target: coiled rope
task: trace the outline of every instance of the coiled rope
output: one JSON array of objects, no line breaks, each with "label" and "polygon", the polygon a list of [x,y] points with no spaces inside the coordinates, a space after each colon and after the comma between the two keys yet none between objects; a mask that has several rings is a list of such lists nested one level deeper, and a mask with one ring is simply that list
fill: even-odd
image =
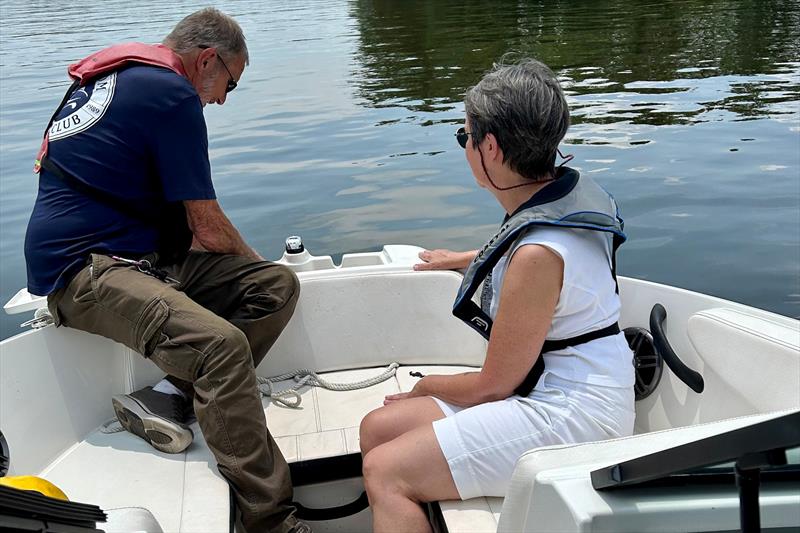
[{"label": "coiled rope", "polygon": [[[259,390],[263,396],[271,398],[275,402],[290,408],[300,408],[302,399],[298,390],[304,386],[315,386],[336,391],[349,391],[367,388],[387,380],[394,376],[400,363],[394,362],[388,366],[384,372],[377,376],[352,383],[335,383],[326,380],[310,369],[301,369],[268,378],[257,377]],[[275,391],[273,387],[276,383],[294,378],[296,385],[280,391]]]},{"label": "coiled rope", "polygon": [[[395,376],[400,363],[394,362],[388,366],[384,372],[374,377],[351,383],[336,383],[326,380],[310,369],[299,369],[279,375],[266,378],[257,376],[258,389],[262,396],[270,398],[274,402],[289,408],[299,409],[303,399],[298,391],[305,386],[315,386],[336,391],[349,391],[363,389],[383,382]],[[100,432],[106,434],[116,433],[124,430],[117,418],[113,418],[101,425]],[[292,387],[278,391],[274,390],[273,386],[278,383],[292,378],[296,384]]]}]

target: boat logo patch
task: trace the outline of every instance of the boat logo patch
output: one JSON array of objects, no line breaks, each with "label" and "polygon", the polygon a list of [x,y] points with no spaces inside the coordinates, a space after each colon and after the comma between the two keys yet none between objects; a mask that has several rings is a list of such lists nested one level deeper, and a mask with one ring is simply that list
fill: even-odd
[{"label": "boat logo patch", "polygon": [[108,76],[98,79],[92,84],[77,89],[60,111],[58,116],[51,126],[49,132],[49,140],[53,141],[71,136],[84,131],[100,120],[105,113],[113,97],[118,73],[114,72]]}]

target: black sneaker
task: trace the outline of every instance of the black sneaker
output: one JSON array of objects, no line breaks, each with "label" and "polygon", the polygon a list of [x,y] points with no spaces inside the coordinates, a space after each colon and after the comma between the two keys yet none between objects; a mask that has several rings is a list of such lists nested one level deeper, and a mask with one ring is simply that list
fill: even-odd
[{"label": "black sneaker", "polygon": [[186,449],[192,441],[193,434],[190,428],[185,425],[186,417],[186,400],[179,395],[162,393],[154,390],[150,386],[127,395],[117,395],[112,398],[112,404],[119,422],[126,430],[150,443],[155,448],[166,453],[179,453]]}]

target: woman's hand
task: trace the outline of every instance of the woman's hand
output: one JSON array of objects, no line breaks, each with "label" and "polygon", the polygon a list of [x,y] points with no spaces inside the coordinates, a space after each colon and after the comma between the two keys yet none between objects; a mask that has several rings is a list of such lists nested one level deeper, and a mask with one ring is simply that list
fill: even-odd
[{"label": "woman's hand", "polygon": [[387,395],[384,400],[383,405],[385,406],[395,402],[413,397],[410,392],[405,392],[407,393],[402,393]]},{"label": "woman's hand", "polygon": [[384,400],[384,405],[388,405],[391,403],[402,400],[417,397],[425,396],[430,395],[426,392],[424,392],[425,384],[424,386],[423,381],[427,378],[423,378],[418,381],[410,392],[387,395]]},{"label": "woman's hand", "polygon": [[475,257],[477,253],[476,250],[464,252],[457,252],[445,249],[436,249],[434,250],[425,250],[419,253],[419,258],[424,262],[416,264],[413,268],[418,271],[431,270],[456,270],[466,268]]}]

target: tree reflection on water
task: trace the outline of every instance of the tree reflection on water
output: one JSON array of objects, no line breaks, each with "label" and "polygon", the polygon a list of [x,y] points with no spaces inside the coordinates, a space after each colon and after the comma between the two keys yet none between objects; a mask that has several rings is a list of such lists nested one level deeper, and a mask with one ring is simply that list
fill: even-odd
[{"label": "tree reflection on water", "polygon": [[[796,111],[789,103],[800,99],[800,3],[751,0],[687,0],[662,2],[619,0],[552,1],[404,0],[355,0],[351,5],[351,15],[356,21],[359,39],[353,82],[357,96],[373,107],[401,107],[420,112],[442,112],[459,107],[465,90],[479,79],[482,73],[506,53],[539,58],[558,73],[571,99],[574,123],[682,124],[712,120],[711,112],[734,113],[740,119],[786,114]],[[458,122],[459,116],[448,114],[436,122]],[[714,87],[702,80],[714,78]],[[758,80],[746,79],[752,75],[760,75]]]}]

